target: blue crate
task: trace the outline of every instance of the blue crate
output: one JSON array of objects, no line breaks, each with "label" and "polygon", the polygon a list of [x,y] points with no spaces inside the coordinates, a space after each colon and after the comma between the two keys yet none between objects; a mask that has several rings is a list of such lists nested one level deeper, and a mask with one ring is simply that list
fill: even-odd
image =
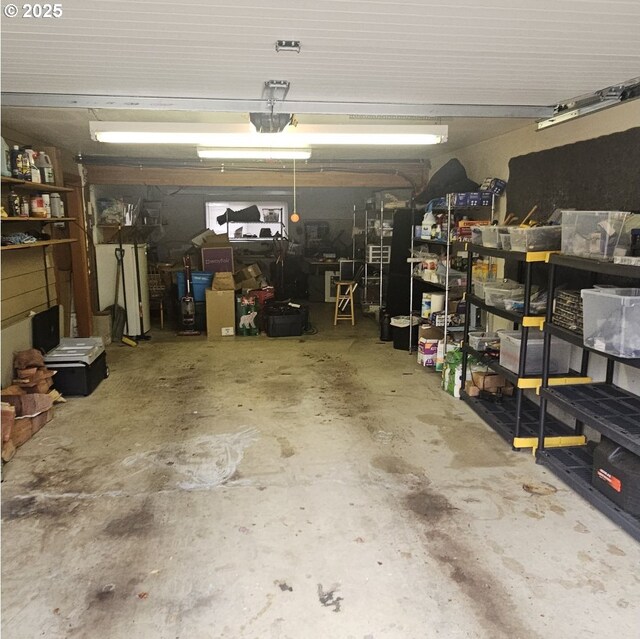
[{"label": "blue crate", "polygon": [[[192,292],[195,302],[205,302],[205,291],[211,288],[214,274],[207,272],[192,272]],[[182,298],[186,293],[185,275],[183,271],[177,272],[177,277],[178,299]]]}]

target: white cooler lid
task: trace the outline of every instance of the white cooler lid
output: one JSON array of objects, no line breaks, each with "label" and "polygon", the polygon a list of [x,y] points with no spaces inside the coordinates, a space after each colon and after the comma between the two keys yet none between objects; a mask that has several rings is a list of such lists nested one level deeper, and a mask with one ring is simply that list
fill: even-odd
[{"label": "white cooler lid", "polygon": [[104,350],[104,346],[102,338],[98,337],[90,337],[88,338],[62,338],[58,346],[45,354],[44,359],[46,363],[67,362],[82,362],[90,365]]}]

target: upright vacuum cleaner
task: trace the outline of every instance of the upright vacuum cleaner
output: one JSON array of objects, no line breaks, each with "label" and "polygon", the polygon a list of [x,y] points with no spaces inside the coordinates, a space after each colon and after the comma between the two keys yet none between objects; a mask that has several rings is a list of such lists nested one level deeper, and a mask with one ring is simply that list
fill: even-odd
[{"label": "upright vacuum cleaner", "polygon": [[181,324],[181,330],[177,331],[179,336],[196,336],[202,334],[195,327],[195,301],[192,292],[192,285],[191,266],[190,255],[185,255],[183,260],[185,279],[185,295],[183,295],[180,302]]}]

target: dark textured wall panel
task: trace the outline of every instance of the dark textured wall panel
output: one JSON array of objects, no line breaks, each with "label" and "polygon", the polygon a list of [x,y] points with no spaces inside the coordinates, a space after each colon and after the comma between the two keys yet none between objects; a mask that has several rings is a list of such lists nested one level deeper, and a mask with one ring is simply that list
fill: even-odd
[{"label": "dark textured wall panel", "polygon": [[512,158],[509,163],[509,182],[507,192],[508,211],[522,218],[534,205],[538,205],[537,219],[542,220],[556,208],[572,208],[586,210],[617,210],[640,211],[640,126],[626,131]]}]

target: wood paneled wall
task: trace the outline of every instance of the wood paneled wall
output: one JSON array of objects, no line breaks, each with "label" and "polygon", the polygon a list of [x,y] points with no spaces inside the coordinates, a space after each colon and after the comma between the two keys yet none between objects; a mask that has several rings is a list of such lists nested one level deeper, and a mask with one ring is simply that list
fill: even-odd
[{"label": "wood paneled wall", "polygon": [[[50,248],[39,248],[3,252],[2,266],[1,317],[2,328],[27,316],[30,311],[39,312],[48,308],[46,282],[48,277],[49,299],[51,305],[57,304],[56,275]],[[45,259],[47,264],[46,275],[44,270]]]}]

